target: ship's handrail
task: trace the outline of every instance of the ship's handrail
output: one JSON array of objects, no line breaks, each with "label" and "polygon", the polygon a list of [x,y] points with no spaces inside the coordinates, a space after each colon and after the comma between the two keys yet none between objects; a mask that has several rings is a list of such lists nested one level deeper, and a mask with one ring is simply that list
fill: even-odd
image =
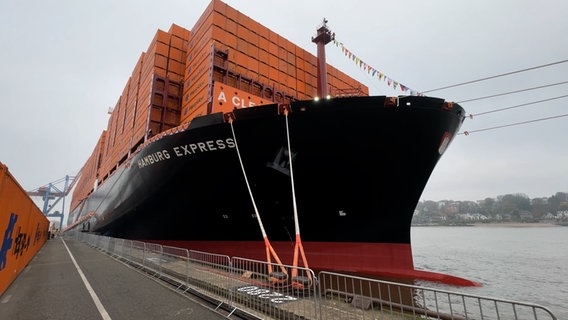
[{"label": "ship's handrail", "polygon": [[153,136],[149,139],[147,140],[139,146],[138,146],[136,150],[132,155],[133,156],[146,146],[154,142],[163,138],[163,137],[178,133],[183,132],[188,129],[190,123],[188,122],[180,125],[167,130],[161,132]]},{"label": "ship's handrail", "polygon": [[176,286],[179,290],[205,296],[224,305],[245,310],[262,318],[343,319],[440,319],[444,320],[481,319],[510,319],[557,320],[556,316],[546,307],[531,303],[495,298],[428,287],[360,277],[324,271],[315,276],[310,269],[290,265],[278,266],[298,271],[299,278],[314,279],[312,283],[301,289],[289,283],[280,283],[271,278],[267,262],[195,251],[149,243],[101,236],[75,231],[67,231],[62,236],[82,241],[151,274]]}]

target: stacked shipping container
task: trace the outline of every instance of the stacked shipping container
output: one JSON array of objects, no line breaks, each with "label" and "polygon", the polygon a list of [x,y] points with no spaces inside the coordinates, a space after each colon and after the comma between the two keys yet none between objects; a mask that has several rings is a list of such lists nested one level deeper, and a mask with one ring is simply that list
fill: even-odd
[{"label": "stacked shipping container", "polygon": [[[102,184],[149,136],[179,125],[182,80],[184,72],[184,64],[189,36],[189,31],[173,23],[168,32],[158,30],[148,48],[146,52],[141,54],[128,81],[121,95],[110,113],[107,129],[102,135],[96,148],[84,167],[81,180],[74,191],[71,208],[74,208],[94,190],[95,179]],[[91,172],[86,173],[87,168],[93,168],[95,159],[97,162],[98,172],[92,176]]]},{"label": "stacked shipping container", "polygon": [[[95,181],[102,183],[121,165],[151,136],[189,122],[195,117],[218,111],[213,108],[214,90],[230,90],[235,94],[248,93],[251,101],[267,103],[277,102],[286,103],[298,99],[309,99],[315,96],[317,91],[317,58],[303,49],[219,0],[213,0],[194,26],[191,32],[173,23],[168,32],[158,30],[146,52],[142,53],[130,77],[109,118],[108,126],[84,168],[83,174],[73,194],[72,210],[93,191]],[[368,95],[368,88],[333,67],[328,65],[328,83],[332,93],[339,89],[357,89],[362,95]],[[222,110],[233,110],[226,105]]]},{"label": "stacked shipping container", "polygon": [[100,175],[105,180],[119,165],[123,163],[138,146],[146,139],[149,132],[154,134],[179,125],[180,98],[186,48],[189,31],[174,24],[168,32],[158,30],[147,51],[141,55],[123,92],[111,114],[108,125],[108,143],[104,153],[104,160]]},{"label": "stacked shipping container", "polygon": [[[189,122],[193,117],[211,112],[212,88],[215,81],[225,83],[237,89],[243,90],[263,98],[268,98],[261,92],[265,89],[271,91],[271,101],[288,102],[292,99],[309,99],[315,96],[317,91],[317,58],[303,49],[231,7],[220,1],[212,1],[193,28],[188,50],[182,106],[182,122]],[[328,66],[328,80],[331,92],[346,89],[355,89],[363,95],[368,95],[368,88],[331,66]],[[216,50],[226,54],[216,54]]]},{"label": "stacked shipping container", "polygon": [[[103,153],[105,149],[105,144],[107,141],[107,131],[103,131],[99,139],[93,152],[81,170],[81,183],[76,185],[71,203],[71,208],[75,208],[86,196],[92,192],[98,182],[101,166],[103,159]],[[78,197],[83,194],[82,198]]]}]

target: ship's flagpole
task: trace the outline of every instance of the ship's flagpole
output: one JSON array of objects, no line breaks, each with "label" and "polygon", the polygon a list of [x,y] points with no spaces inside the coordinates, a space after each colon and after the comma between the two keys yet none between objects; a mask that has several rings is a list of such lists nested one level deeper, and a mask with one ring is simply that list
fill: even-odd
[{"label": "ship's flagpole", "polygon": [[286,123],[286,129],[288,148],[288,152],[290,172],[293,206],[295,229],[295,243],[293,261],[292,276],[291,278],[293,286],[300,289],[304,289],[306,285],[311,286],[312,280],[310,272],[307,272],[307,279],[297,276],[298,270],[299,255],[301,255],[303,265],[307,270],[309,267],[301,240],[300,231],[296,197],[295,192],[291,146],[290,139],[288,115],[289,113],[289,109],[285,107],[284,112]]},{"label": "ship's flagpole", "polygon": [[[268,265],[268,272],[270,277],[273,282],[282,282],[287,280],[288,274],[281,261],[274,249],[270,243],[262,222],[248,179],[244,166],[238,145],[233,125],[233,118],[231,114],[228,121],[230,125],[236,149],[240,164],[246,184],[253,206],[258,223],[264,240]],[[276,263],[280,266],[281,273],[273,272],[272,257],[274,258]]]}]

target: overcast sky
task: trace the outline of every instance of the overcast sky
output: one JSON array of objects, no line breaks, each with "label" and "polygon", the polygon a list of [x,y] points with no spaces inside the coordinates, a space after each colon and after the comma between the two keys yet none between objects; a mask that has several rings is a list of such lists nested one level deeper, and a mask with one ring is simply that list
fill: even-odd
[{"label": "overcast sky", "polygon": [[[0,2],[0,61],[2,72],[0,79],[0,117],[3,129],[0,138],[0,159],[27,191],[77,172],[88,158],[108,120],[107,109],[115,105],[142,51],[146,50],[157,29],[168,30],[172,22],[190,30],[208,4],[209,0],[159,1],[133,0],[61,1],[45,0],[25,1],[5,0]],[[310,41],[323,17],[327,18],[337,40],[371,67],[414,90],[424,91],[556,62],[568,59],[567,1],[489,0],[465,1],[448,0],[380,1],[310,1],[246,1],[226,0],[228,4],[315,55],[316,47]],[[423,193],[422,200],[477,200],[510,193],[525,193],[531,198],[550,196],[559,191],[568,192],[568,116],[568,99],[560,99],[477,116],[465,121],[462,129],[473,133],[457,136],[437,166]],[[450,89],[429,92],[427,94],[462,103],[468,114],[477,114],[568,94],[568,84],[557,84],[568,80],[568,62],[548,67]],[[373,95],[398,95],[403,93],[372,77],[344,55],[338,47],[328,45],[327,62],[366,84]],[[552,84],[556,85],[536,90],[467,102],[472,99]],[[554,119],[498,129],[475,132],[483,129],[539,119],[548,117],[559,117]]]}]

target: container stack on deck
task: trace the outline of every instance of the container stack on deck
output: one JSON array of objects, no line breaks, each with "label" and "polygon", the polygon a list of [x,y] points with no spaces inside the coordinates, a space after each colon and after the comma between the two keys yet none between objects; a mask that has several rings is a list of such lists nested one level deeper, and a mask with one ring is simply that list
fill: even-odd
[{"label": "container stack on deck", "polygon": [[168,32],[158,30],[146,52],[142,53],[124,89],[113,110],[108,123],[108,142],[104,150],[103,159],[100,175],[103,181],[137,149],[148,137],[179,125],[181,91],[187,43],[190,31],[173,24]]},{"label": "container stack on deck", "polygon": [[[213,0],[190,31],[173,23],[168,32],[158,30],[146,51],[141,54],[110,116],[107,129],[101,133],[101,137],[84,167],[82,177],[74,191],[71,206],[72,211],[84,199],[113,174],[118,167],[126,163],[129,157],[152,136],[190,122],[195,117],[217,112],[228,112],[234,109],[267,103],[287,103],[294,100],[313,98],[317,91],[317,58],[308,52],[219,0]],[[357,91],[361,95],[368,95],[368,88],[335,68],[327,65],[329,90],[333,94],[343,90]]]},{"label": "container stack on deck", "polygon": [[76,199],[74,195],[82,195],[86,196],[91,192],[97,182],[98,184],[99,174],[99,170],[102,158],[104,152],[106,139],[107,135],[106,129],[101,135],[96,145],[95,149],[87,161],[82,169],[82,173],[81,177],[82,183],[76,185],[74,193],[73,202],[77,202],[83,199]]},{"label": "container stack on deck", "polygon": [[[303,49],[240,12],[220,1],[213,1],[205,11],[193,28],[188,50],[182,107],[182,121],[188,121],[195,116],[215,112],[212,103],[212,84],[221,82],[260,98],[283,103],[296,99],[310,99],[316,95],[317,79],[317,58]],[[328,80],[331,93],[346,89],[357,89],[361,95],[368,95],[368,88],[337,69],[328,65]]]},{"label": "container stack on deck", "polygon": [[92,154],[83,168],[82,182],[78,183],[73,195],[71,208],[74,208],[94,190],[98,184],[102,183],[146,140],[153,135],[180,125],[181,97],[181,92],[189,34],[188,30],[173,24],[167,32],[158,29],[146,52],[141,54],[128,81],[110,114],[107,128],[102,134]]}]

